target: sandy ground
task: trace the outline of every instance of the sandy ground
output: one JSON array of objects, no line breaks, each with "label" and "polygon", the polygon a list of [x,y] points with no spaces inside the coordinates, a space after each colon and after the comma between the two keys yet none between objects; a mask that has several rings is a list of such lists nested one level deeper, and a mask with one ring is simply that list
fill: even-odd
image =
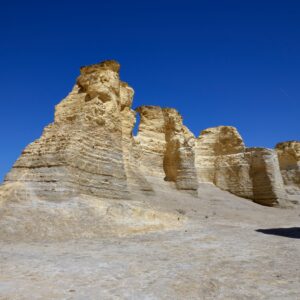
[{"label": "sandy ground", "polygon": [[0,242],[0,299],[281,299],[300,299],[300,213],[299,206],[289,209],[267,208],[228,194],[210,186],[200,187],[199,199],[179,192],[172,193],[158,186],[158,191],[155,196],[144,198],[140,195],[140,201],[151,205],[158,210],[179,213],[186,220],[177,230],[166,230],[122,237],[112,237],[85,239],[81,238],[62,241],[13,241]]}]

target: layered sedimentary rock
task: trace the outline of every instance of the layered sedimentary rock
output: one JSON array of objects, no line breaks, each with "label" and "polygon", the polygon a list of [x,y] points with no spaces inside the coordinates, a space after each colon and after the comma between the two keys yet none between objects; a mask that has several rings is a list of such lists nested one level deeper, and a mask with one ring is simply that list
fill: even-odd
[{"label": "layered sedimentary rock", "polygon": [[238,155],[244,151],[245,147],[242,138],[234,127],[226,126],[221,126],[219,127],[209,128],[202,131],[200,135],[196,141],[195,149],[196,163],[198,178],[200,182],[214,182],[216,176],[215,171],[216,159],[218,156],[222,156],[234,154],[238,154]]},{"label": "layered sedimentary rock", "polygon": [[178,189],[192,191],[197,189],[197,179],[194,161],[194,153],[193,148],[195,139],[193,134],[183,125],[182,118],[175,109],[166,108],[162,108],[155,106],[142,106],[136,109],[140,116],[140,122],[139,129],[136,141],[140,148],[141,155],[140,159],[144,172],[150,176],[162,178],[167,181],[171,181],[175,182]]},{"label": "layered sedimentary rock", "polygon": [[20,181],[26,183],[26,187],[39,198],[46,199],[60,200],[80,194],[84,194],[110,198],[128,198],[127,186],[123,155],[122,132],[120,108],[121,106],[120,93],[119,64],[113,61],[108,61],[103,63],[81,68],[81,73],[73,90],[56,108],[54,123],[45,128],[41,138],[29,145],[23,152],[11,171],[6,177],[6,182]]},{"label": "layered sedimentary rock", "polygon": [[276,150],[278,155],[281,173],[284,181],[287,193],[293,195],[300,195],[300,141],[288,141],[288,142],[284,142],[276,144]]},{"label": "layered sedimentary rock", "polygon": [[[174,167],[177,175],[167,179],[175,182],[179,189],[190,190],[197,190],[192,145],[193,136],[182,124],[182,117],[174,110],[153,108],[154,115],[146,117],[146,110],[149,114],[151,110],[145,107],[138,110],[142,117],[138,136],[134,138],[132,132],[136,119],[136,112],[131,108],[134,91],[129,85],[121,81],[119,77],[119,64],[114,61],[106,61],[102,63],[81,68],[76,84],[71,92],[56,108],[54,122],[45,128],[41,137],[26,148],[5,179],[5,183],[22,182],[23,194],[35,195],[38,199],[53,200],[62,200],[82,194],[106,198],[126,199],[130,197],[129,193],[137,190],[148,192],[153,190],[146,177],[153,176],[164,180],[165,176],[164,164],[168,165],[167,170],[173,167],[168,159],[174,159]],[[170,144],[175,147],[174,154],[170,149]]]},{"label": "layered sedimentary rock", "polygon": [[186,126],[183,125],[183,120],[180,114],[174,109],[167,108],[163,110],[165,121],[166,152],[164,158],[164,170],[166,175],[165,180],[174,181],[178,189],[183,190],[197,190],[198,185],[195,164],[195,157],[193,148],[195,144],[195,137]]},{"label": "layered sedimentary rock", "polygon": [[275,151],[271,149],[261,148],[247,148],[246,153],[250,166],[250,176],[252,179],[252,183],[253,193],[250,198],[251,199],[258,203],[270,206],[279,205],[285,206],[287,197],[285,191],[282,177],[280,173],[278,158]]},{"label": "layered sedimentary rock", "polygon": [[129,189],[131,193],[137,190],[142,191],[148,192],[152,192],[153,190],[150,184],[146,179],[146,175],[143,171],[140,156],[141,158],[141,150],[139,146],[136,142],[133,135],[133,129],[136,122],[136,111],[131,109],[132,101],[134,93],[133,89],[126,84],[127,83],[122,82],[120,91],[121,111],[122,140],[123,152],[123,156],[126,175],[128,189]]},{"label": "layered sedimentary rock", "polygon": [[[285,190],[290,194],[299,193],[299,165],[300,149],[299,142],[282,143],[277,145],[276,150],[261,148],[246,148],[240,135],[234,127],[222,126],[205,129],[197,139],[183,123],[181,115],[174,109],[155,106],[140,106],[135,110],[131,109],[134,91],[127,83],[121,81],[119,77],[119,64],[114,61],[106,61],[101,63],[81,68],[79,77],[72,91],[56,108],[54,122],[45,128],[41,137],[26,148],[5,179],[5,187],[16,187],[18,200],[23,194],[42,200],[66,200],[80,195],[111,199],[132,199],[135,193],[154,194],[154,182],[174,187],[179,190],[195,193],[199,187],[199,183],[208,182],[234,194],[265,205],[281,205],[287,197]],[[141,117],[137,135],[132,135],[138,113]]]},{"label": "layered sedimentary rock", "polygon": [[196,142],[195,150],[197,174],[200,182],[210,182],[221,188],[241,197],[248,198],[262,204],[271,206],[281,204],[286,197],[285,193],[277,156],[274,150],[262,148],[246,148],[240,135],[234,127],[226,126],[219,126],[221,127],[210,128],[203,131]]},{"label": "layered sedimentary rock", "polygon": [[[89,238],[115,236],[122,236],[137,233],[145,233],[158,230],[173,229],[182,226],[185,218],[181,215],[175,212],[165,212],[140,201],[132,200],[99,198],[98,196],[89,196],[85,194],[79,194],[75,197],[70,197],[63,201],[48,201],[35,196],[24,182],[8,182],[0,188],[0,241],[25,240],[64,240],[82,238]],[[53,191],[53,195],[57,194]]]},{"label": "layered sedimentary rock", "polygon": [[164,155],[166,147],[165,132],[165,124],[163,110],[162,108],[154,106],[143,106],[136,109],[136,111],[140,114],[140,123],[138,129],[138,133],[135,139],[141,150],[139,159],[141,164],[143,167],[143,172],[148,176],[152,176],[160,178],[164,178],[165,176],[163,165]]}]

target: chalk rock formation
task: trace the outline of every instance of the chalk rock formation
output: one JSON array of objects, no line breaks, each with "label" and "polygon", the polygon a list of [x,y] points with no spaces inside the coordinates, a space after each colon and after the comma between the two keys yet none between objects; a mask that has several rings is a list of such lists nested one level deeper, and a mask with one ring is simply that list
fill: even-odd
[{"label": "chalk rock formation", "polygon": [[54,123],[45,128],[42,137],[28,146],[14,165],[12,170],[6,177],[6,182],[22,181],[26,183],[26,188],[42,199],[61,200],[81,194],[110,198],[128,198],[126,178],[123,155],[120,106],[127,104],[121,103],[120,95],[119,64],[113,61],[107,61],[102,63],[81,68],[81,73],[73,90],[56,108]]},{"label": "chalk rock formation", "polygon": [[122,82],[120,91],[121,109],[122,142],[123,150],[123,154],[124,164],[127,181],[127,186],[131,193],[133,193],[137,190],[147,192],[152,192],[153,190],[149,182],[147,181],[145,172],[142,169],[141,158],[141,150],[139,146],[133,136],[133,129],[136,122],[136,111],[131,110],[132,100],[134,93],[133,89],[126,84],[127,83]]},{"label": "chalk rock formation", "polygon": [[46,127],[41,137],[26,148],[5,179],[5,183],[21,182],[24,190],[20,192],[33,194],[40,199],[51,200],[62,200],[77,196],[81,194],[111,199],[128,199],[131,193],[138,190],[148,192],[153,190],[146,177],[151,176],[159,178],[163,181],[166,176],[164,168],[167,173],[167,179],[175,182],[178,189],[197,191],[197,182],[194,164],[194,154],[192,149],[194,138],[187,128],[183,126],[181,117],[175,109],[162,109],[158,107],[142,107],[137,110],[142,116],[138,137],[134,138],[132,132],[136,119],[136,112],[131,108],[134,91],[129,85],[121,81],[119,77],[119,64],[114,61],[106,61],[102,63],[81,68],[81,73],[71,93],[56,107],[54,123]]},{"label": "chalk rock formation", "polygon": [[246,148],[240,135],[234,127],[226,126],[218,126],[220,127],[211,128],[204,130],[196,141],[195,151],[197,174],[200,182],[210,182],[221,188],[241,197],[251,199],[258,203],[271,206],[276,205],[283,204],[286,197],[285,193],[277,156],[275,150],[260,148]]},{"label": "chalk rock formation", "polygon": [[175,109],[166,108],[162,108],[155,106],[142,106],[136,109],[141,118],[138,133],[136,140],[140,147],[141,156],[140,160],[143,167],[144,172],[150,176],[162,178],[167,181],[171,181],[175,182],[178,189],[183,190],[196,191],[198,186],[194,161],[194,153],[193,148],[195,140],[194,135],[183,125],[182,118]]},{"label": "chalk rock formation", "polygon": [[276,150],[278,155],[281,173],[284,181],[287,193],[293,195],[300,194],[300,141],[287,141],[289,142],[284,142],[276,144]]},{"label": "chalk rock formation", "polygon": [[196,161],[196,165],[198,176],[200,182],[215,182],[215,161],[218,156],[221,156],[235,154],[242,154],[245,148],[242,138],[234,127],[226,126],[221,126],[219,127],[209,128],[202,131],[199,137],[196,141],[195,150]]},{"label": "chalk rock formation", "polygon": [[[127,83],[121,81],[119,77],[119,64],[114,61],[106,61],[98,64],[82,67],[76,83],[71,93],[56,106],[54,122],[45,128],[41,137],[26,148],[5,179],[5,189],[13,190],[8,195],[14,195],[19,199],[25,195],[41,200],[66,200],[76,197],[97,197],[103,199],[133,199],[137,193],[151,195],[155,194],[155,183],[163,184],[196,195],[199,188],[199,183],[208,182],[234,194],[265,205],[283,205],[286,196],[285,189],[291,194],[299,193],[299,169],[300,145],[296,142],[278,144],[275,150],[260,148],[246,148],[240,135],[234,127],[221,126],[204,130],[197,140],[184,124],[181,115],[174,109],[155,106],[140,106],[135,110],[131,109],[134,91]],[[137,113],[141,116],[137,136],[132,135]]]}]

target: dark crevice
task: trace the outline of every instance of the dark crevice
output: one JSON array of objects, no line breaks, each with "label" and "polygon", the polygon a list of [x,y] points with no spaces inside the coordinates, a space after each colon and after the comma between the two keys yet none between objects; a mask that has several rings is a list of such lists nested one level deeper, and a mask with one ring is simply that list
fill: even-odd
[{"label": "dark crevice", "polygon": [[164,114],[165,129],[165,133],[166,149],[164,154],[163,167],[165,173],[165,177],[164,179],[165,181],[169,181],[176,182],[177,177],[178,173],[180,157],[178,149],[179,149],[178,140],[173,140],[172,142],[172,137],[174,133],[174,125],[172,121],[170,120],[166,114]]}]

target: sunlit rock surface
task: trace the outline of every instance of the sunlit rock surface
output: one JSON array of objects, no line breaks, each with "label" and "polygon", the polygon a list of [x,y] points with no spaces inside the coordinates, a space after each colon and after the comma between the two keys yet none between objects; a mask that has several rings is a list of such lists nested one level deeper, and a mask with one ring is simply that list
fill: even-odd
[{"label": "sunlit rock surface", "polygon": [[[247,148],[236,128],[229,126],[221,126],[205,129],[197,139],[184,124],[182,117],[175,109],[155,106],[141,106],[134,110],[132,106],[134,90],[119,78],[119,64],[113,60],[81,68],[79,76],[70,94],[56,106],[54,122],[45,128],[41,137],[27,146],[8,174],[0,188],[0,299],[256,299],[300,299],[300,271],[297,263],[300,259],[300,245],[299,142],[278,143],[276,150],[263,148]],[[137,134],[133,134],[134,127],[138,126]],[[136,124],[138,114],[141,122]]]},{"label": "sunlit rock surface", "polygon": [[250,199],[258,203],[269,206],[280,205],[287,205],[287,198],[279,166],[277,154],[274,150],[262,148],[246,148],[241,137],[236,128],[228,126],[221,126],[210,128],[203,131],[196,142],[195,151],[197,174],[200,182],[209,182],[213,183],[221,189],[229,191],[238,196]]},{"label": "sunlit rock surface", "polygon": [[[0,232],[5,238],[17,236],[56,238],[98,234],[105,232],[113,233],[115,227],[132,233],[131,226],[142,227],[145,232],[154,228],[167,228],[179,226],[182,219],[172,212],[170,217],[152,207],[144,206],[145,198],[158,197],[158,188],[167,190],[160,199],[164,201],[173,195],[174,191],[197,198],[202,194],[201,184],[212,184],[225,191],[267,206],[288,206],[290,196],[299,195],[299,143],[293,142],[278,144],[276,150],[260,148],[247,148],[236,128],[228,126],[222,126],[205,129],[197,139],[184,124],[182,116],[174,108],[163,108],[156,106],[141,106],[134,110],[132,106],[134,91],[128,84],[120,80],[119,73],[120,65],[114,61],[105,61],[98,64],[82,67],[72,91],[56,106],[54,122],[45,128],[41,137],[27,146],[6,177],[4,184],[0,187],[1,205],[1,220]],[[120,208],[118,216],[123,225],[118,227],[109,217],[110,206],[114,211],[114,205]],[[142,219],[148,212],[156,214],[156,218],[148,219],[145,226]],[[137,114],[141,115],[137,135],[132,134],[137,121]],[[141,217],[136,218],[136,214],[128,211],[141,211]],[[101,205],[101,213],[95,207],[98,200]],[[115,204],[110,203],[114,198]]]}]

